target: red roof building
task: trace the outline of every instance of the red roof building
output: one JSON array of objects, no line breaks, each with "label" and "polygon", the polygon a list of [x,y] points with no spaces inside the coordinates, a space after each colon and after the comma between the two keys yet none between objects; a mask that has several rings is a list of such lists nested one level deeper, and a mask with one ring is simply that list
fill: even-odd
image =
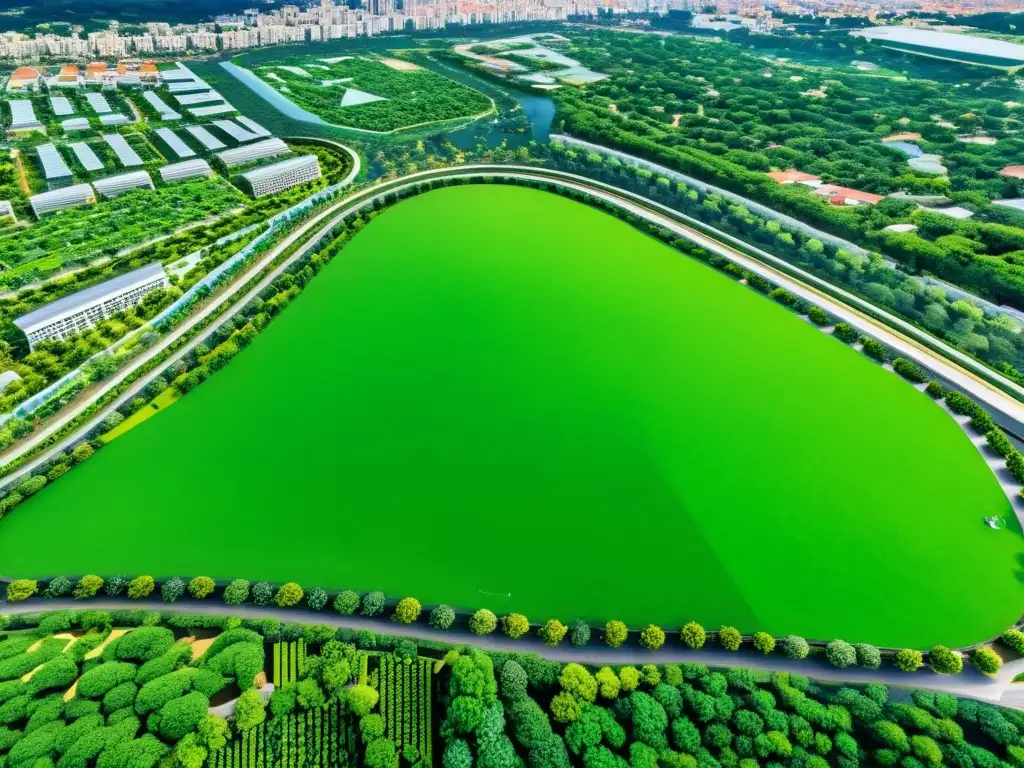
[{"label": "red roof building", "polygon": [[999,173],[1000,176],[1015,178],[1024,178],[1024,165],[1010,165],[1003,168]]},{"label": "red roof building", "polygon": [[821,182],[819,177],[790,168],[785,171],[773,172],[768,173],[768,176],[778,183],[783,184],[801,183],[810,186],[819,186]]},{"label": "red roof building", "polygon": [[[865,192],[835,185],[823,185],[814,190],[814,194],[826,196],[832,204],[854,205],[861,204],[875,205],[882,200],[884,196]],[[836,200],[842,200],[841,203]]]}]

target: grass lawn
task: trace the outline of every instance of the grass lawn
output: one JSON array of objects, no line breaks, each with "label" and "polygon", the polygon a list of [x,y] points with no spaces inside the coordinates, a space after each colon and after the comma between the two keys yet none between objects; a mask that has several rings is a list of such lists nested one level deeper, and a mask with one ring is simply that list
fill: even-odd
[{"label": "grass lawn", "polygon": [[[1021,532],[1007,499],[961,429],[925,395],[774,303],[601,212],[540,191],[498,186],[443,189],[399,204],[365,229],[251,346],[166,414],[158,413],[30,500],[0,524],[0,561],[10,576],[93,572],[261,579],[416,596],[426,603],[523,612],[535,621],[579,616],[677,627],[686,621],[898,646],[962,645],[996,635],[1018,618],[1024,599]],[[981,518],[1005,514],[1009,528],[992,531]]]}]

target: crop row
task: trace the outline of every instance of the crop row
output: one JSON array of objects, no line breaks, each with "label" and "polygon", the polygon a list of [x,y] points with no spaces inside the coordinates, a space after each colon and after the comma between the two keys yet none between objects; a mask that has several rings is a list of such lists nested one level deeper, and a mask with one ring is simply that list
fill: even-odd
[{"label": "crop row", "polygon": [[271,761],[267,759],[266,748],[266,727],[264,723],[256,727],[242,733],[235,740],[230,742],[223,748],[212,753],[208,760],[208,768],[268,768]]},{"label": "crop row", "polygon": [[407,745],[415,747],[421,756],[424,764],[429,766],[432,746],[431,731],[431,686],[432,664],[428,659],[416,659],[407,664],[389,655],[381,655],[380,660],[379,687],[381,715],[384,720],[387,737],[393,741],[400,751]]},{"label": "crop row", "polygon": [[333,700],[323,707],[293,714],[284,718],[281,737],[281,768],[347,768],[350,764],[350,752],[354,751],[355,744],[349,728],[349,719],[341,713],[339,700]]},{"label": "crop row", "polygon": [[273,685],[277,688],[297,681],[305,668],[306,644],[303,638],[289,642],[276,642],[273,647]]}]

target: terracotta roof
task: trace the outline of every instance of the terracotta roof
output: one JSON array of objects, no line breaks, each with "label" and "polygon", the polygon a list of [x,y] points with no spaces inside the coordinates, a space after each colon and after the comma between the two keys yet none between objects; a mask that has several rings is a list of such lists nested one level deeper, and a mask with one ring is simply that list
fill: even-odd
[{"label": "terracotta roof", "polygon": [[69,75],[73,74],[77,75],[80,69],[75,65],[66,65],[61,67],[60,73]]},{"label": "terracotta roof", "polygon": [[31,67],[18,67],[10,78],[17,80],[38,78],[40,75],[39,71]]},{"label": "terracotta roof", "polygon": [[838,196],[849,199],[874,205],[884,199],[884,196],[865,192],[851,188],[847,188],[835,185],[824,185],[814,190],[814,193],[832,198]]},{"label": "terracotta roof", "polygon": [[907,132],[899,133],[893,134],[883,139],[882,142],[910,141],[923,139],[921,133]]},{"label": "terracotta roof", "polygon": [[1024,178],[1024,165],[1010,165],[1005,167],[1000,171],[999,175],[1008,177],[1019,178]]},{"label": "terracotta roof", "polygon": [[769,177],[781,184],[801,182],[816,182],[821,179],[817,176],[799,171],[791,167],[785,171],[768,173]]}]

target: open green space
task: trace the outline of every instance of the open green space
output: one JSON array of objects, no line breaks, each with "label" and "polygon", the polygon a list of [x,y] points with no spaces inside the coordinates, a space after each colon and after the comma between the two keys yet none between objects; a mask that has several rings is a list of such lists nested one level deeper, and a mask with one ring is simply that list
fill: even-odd
[{"label": "open green space", "polygon": [[[424,602],[524,613],[536,622],[552,616],[677,627],[686,621],[895,646],[965,645],[993,636],[1017,620],[1024,593],[1021,532],[1006,498],[979,454],[949,415],[903,381],[763,297],[597,210],[550,194],[518,188],[473,186],[440,190],[400,203],[366,228],[245,351],[166,413],[157,413],[41,492],[0,523],[0,560],[10,575],[37,576],[58,572],[195,573],[414,595]],[[1008,528],[994,531],[981,522],[985,515],[1006,515]]]}]

